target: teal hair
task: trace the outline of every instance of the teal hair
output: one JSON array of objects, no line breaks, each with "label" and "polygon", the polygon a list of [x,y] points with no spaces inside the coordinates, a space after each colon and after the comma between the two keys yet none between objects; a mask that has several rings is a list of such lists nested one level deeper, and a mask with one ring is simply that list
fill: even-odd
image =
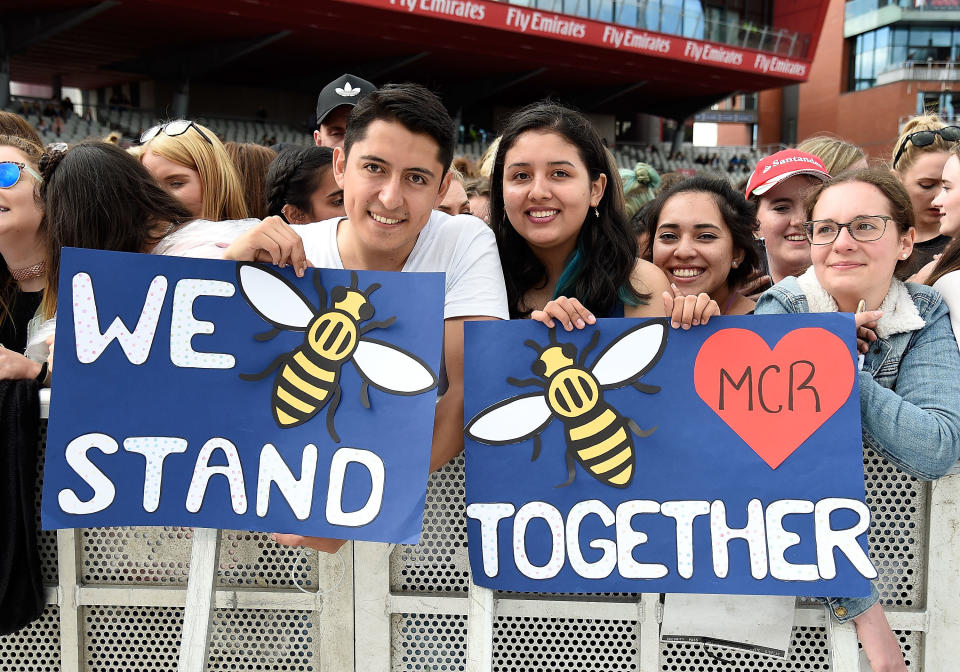
[{"label": "teal hair", "polygon": [[632,218],[646,203],[654,199],[656,190],[661,186],[661,179],[657,171],[646,163],[640,162],[631,170],[623,168],[619,171],[623,184],[626,212],[628,218]]},{"label": "teal hair", "polygon": [[[582,235],[580,235],[577,242],[577,246],[567,262],[557,281],[553,299],[574,293],[575,284],[577,279],[583,271],[583,260],[586,255]],[[636,296],[627,288],[621,285],[617,291],[617,297],[623,305],[636,306],[640,303]]]}]

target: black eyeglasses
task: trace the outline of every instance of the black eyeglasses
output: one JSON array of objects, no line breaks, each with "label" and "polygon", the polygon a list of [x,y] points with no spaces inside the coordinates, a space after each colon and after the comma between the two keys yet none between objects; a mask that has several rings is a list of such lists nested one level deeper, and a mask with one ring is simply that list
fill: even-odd
[{"label": "black eyeglasses", "polygon": [[878,240],[883,236],[887,222],[892,221],[892,217],[881,215],[864,215],[856,217],[848,223],[839,223],[829,219],[809,221],[805,223],[803,227],[809,241],[813,245],[824,245],[833,243],[838,237],[841,229],[846,227],[851,237],[858,242],[870,242]]},{"label": "black eyeglasses", "polygon": [[141,144],[147,142],[155,137],[162,132],[169,136],[177,136],[186,133],[191,127],[205,140],[212,145],[212,141],[207,134],[202,131],[197,124],[192,121],[180,119],[161,124],[156,125],[143,132],[140,138]]},{"label": "black eyeglasses", "polygon": [[908,142],[910,142],[916,147],[924,147],[933,144],[938,136],[947,142],[957,142],[960,138],[960,127],[956,126],[947,126],[941,129],[918,131],[910,134],[905,137],[895,156],[892,167],[895,169],[900,158]]}]

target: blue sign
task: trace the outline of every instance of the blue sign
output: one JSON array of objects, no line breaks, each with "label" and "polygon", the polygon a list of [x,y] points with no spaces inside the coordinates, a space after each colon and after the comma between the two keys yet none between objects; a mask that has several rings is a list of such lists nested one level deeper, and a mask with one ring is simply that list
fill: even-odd
[{"label": "blue sign", "polygon": [[419,539],[429,463],[442,341],[444,280],[442,275],[311,269],[299,280],[291,270],[253,264],[67,249],[62,256],[54,367],[42,510],[43,529],[103,526],[174,525],[266,531],[338,538],[413,543]]},{"label": "blue sign", "polygon": [[542,592],[670,592],[834,596],[865,596],[876,573],[866,554],[870,512],[864,501],[859,394],[853,318],[844,314],[717,318],[688,331],[670,329],[665,320],[600,319],[594,327],[568,334],[531,321],[467,323],[465,338],[466,489],[470,562],[474,583],[499,590]]}]

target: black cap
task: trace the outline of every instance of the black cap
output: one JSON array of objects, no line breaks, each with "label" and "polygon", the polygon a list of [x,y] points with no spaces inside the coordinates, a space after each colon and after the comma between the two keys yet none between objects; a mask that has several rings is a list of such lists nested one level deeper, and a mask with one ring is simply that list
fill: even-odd
[{"label": "black cap", "polygon": [[376,90],[376,86],[364,79],[350,74],[346,74],[324,86],[318,97],[316,112],[318,127],[329,113],[336,108],[343,105],[355,106],[360,98]]}]

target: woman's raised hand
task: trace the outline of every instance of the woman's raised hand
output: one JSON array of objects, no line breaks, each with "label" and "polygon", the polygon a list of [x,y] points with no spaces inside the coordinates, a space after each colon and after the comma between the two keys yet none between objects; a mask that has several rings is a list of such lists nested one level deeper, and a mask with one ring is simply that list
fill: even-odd
[{"label": "woman's raised hand", "polygon": [[664,291],[662,295],[664,303],[665,314],[671,321],[671,327],[687,330],[692,326],[706,325],[710,318],[721,314],[718,304],[705,293],[684,296],[675,284],[671,284],[672,293]]}]

